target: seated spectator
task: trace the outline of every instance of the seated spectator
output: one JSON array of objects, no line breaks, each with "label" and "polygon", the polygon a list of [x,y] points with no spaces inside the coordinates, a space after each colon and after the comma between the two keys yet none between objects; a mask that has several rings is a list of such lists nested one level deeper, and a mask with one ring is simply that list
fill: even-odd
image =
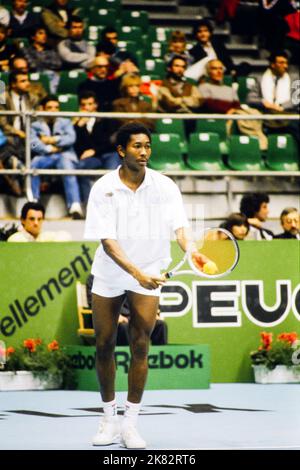
[{"label": "seated spectator", "polygon": [[22,224],[20,230],[11,235],[7,240],[9,242],[41,242],[64,241],[70,241],[71,237],[69,233],[64,231],[53,232],[47,231],[42,231],[42,227],[44,219],[45,213],[45,209],[43,205],[39,203],[35,202],[28,202],[22,207],[20,220]]},{"label": "seated spectator", "polygon": [[109,42],[115,46],[117,46],[118,40],[118,32],[115,28],[111,26],[106,26],[101,32],[101,41],[106,42],[106,41]]},{"label": "seated spectator", "polygon": [[[18,55],[19,56],[15,55],[10,62],[10,69],[13,71],[18,71],[22,72],[26,74],[29,74],[29,65],[27,60],[25,57]],[[29,93],[35,95],[39,101],[47,95],[47,93],[45,89],[41,83],[36,81],[34,82],[30,81]]]},{"label": "seated spectator", "polygon": [[7,43],[8,32],[8,28],[2,24],[0,24],[0,72],[6,72],[10,70],[9,63],[12,58],[13,57],[18,53],[17,48],[13,45]]},{"label": "seated spectator", "polygon": [[51,39],[53,44],[56,44],[58,40],[64,39],[68,37],[68,32],[67,25],[70,17],[77,14],[77,9],[72,8],[68,6],[69,0],[54,0],[50,5],[44,8],[41,13],[41,17],[49,35],[50,40]]},{"label": "seated spectator", "polygon": [[4,25],[4,26],[8,27],[10,18],[10,14],[8,10],[5,8],[1,6],[0,7],[0,25]]},{"label": "seated spectator", "polygon": [[84,30],[84,22],[79,16],[71,16],[68,21],[67,26],[68,34],[68,38],[61,41],[58,45],[58,52],[63,62],[63,69],[84,69],[88,67],[96,55],[96,48],[83,38]]},{"label": "seated spectator", "polygon": [[235,68],[231,58],[227,50],[222,41],[220,41],[215,37],[213,35],[213,29],[211,24],[207,19],[202,19],[195,25],[193,33],[196,43],[189,51],[195,62],[197,62],[207,57],[211,59],[219,59],[225,66],[227,73],[235,72]]},{"label": "seated spectator", "polygon": [[296,208],[292,207],[288,207],[281,212],[280,219],[283,230],[283,233],[277,235],[273,238],[280,239],[295,239],[300,240],[300,217],[299,212]]},{"label": "seated spectator", "polygon": [[[138,112],[145,113],[154,112],[153,109],[152,104],[144,100],[140,93],[141,79],[137,74],[127,74],[123,76],[120,87],[122,98],[119,98],[113,102],[113,111],[118,112]],[[147,127],[150,131],[154,131],[155,125],[154,120],[145,118],[139,119],[134,119]],[[128,122],[128,119],[124,118],[119,118],[121,119],[116,120],[116,125],[114,122],[114,130],[117,131],[119,127]]]},{"label": "seated spectator", "polygon": [[[90,118],[80,117],[75,118],[73,122],[76,134],[75,150],[79,160],[77,167],[79,169],[115,169],[119,166],[120,162],[118,154],[114,149],[110,141],[109,132],[109,123],[107,119],[101,119],[93,117]],[[98,104],[96,95],[92,92],[86,91],[79,98],[79,111],[86,113],[94,113],[98,111]],[[87,203],[88,198],[91,187],[91,181],[89,176],[81,176],[79,179],[82,203]]]},{"label": "seated spectator", "polygon": [[193,58],[186,49],[187,43],[186,38],[184,32],[180,31],[181,30],[177,30],[172,32],[169,42],[168,47],[168,51],[164,58],[164,59],[168,64],[172,58],[176,55],[184,56],[187,60],[188,66],[192,63],[194,59]]},{"label": "seated spectator", "polygon": [[58,53],[55,49],[49,47],[47,41],[48,41],[48,37],[45,27],[38,26],[33,29],[30,37],[31,45],[23,49],[24,56],[28,63],[29,69],[32,72],[41,72],[45,73],[49,76],[51,92],[55,92],[59,81],[59,76],[58,72],[62,67],[62,61]]},{"label": "seated spectator", "polygon": [[22,38],[29,37],[31,32],[32,28],[36,27],[40,22],[39,15],[33,12],[28,11],[28,4],[27,0],[12,0],[12,10],[10,14],[10,23],[9,21],[10,36],[16,38]]},{"label": "seated spectator", "polygon": [[89,78],[79,84],[78,93],[80,95],[85,91],[93,91],[97,98],[98,103],[101,103],[101,107],[103,111],[110,111],[112,107],[112,102],[120,96],[119,88],[120,84],[120,78],[116,79],[108,79],[109,68],[110,64],[108,59],[102,56],[96,57],[95,58],[90,67],[92,78]]},{"label": "seated spectator", "polygon": [[[233,114],[243,114],[247,115],[260,113],[256,110],[251,109],[253,108],[245,107],[240,105],[239,98],[236,89],[223,83],[224,77],[224,66],[221,61],[214,59],[207,63],[206,69],[208,77],[208,81],[200,84],[199,89],[200,93],[204,100],[202,111],[210,113]],[[263,132],[263,126],[262,121],[256,120],[250,120],[252,121],[246,120],[238,120],[236,123],[240,133],[257,137],[259,140],[261,150],[266,150],[267,146],[267,138]],[[227,125],[227,132],[230,134],[232,122],[228,120]]]},{"label": "seated spectator", "polygon": [[[31,168],[36,169],[48,169],[52,168],[70,170],[75,169],[77,164],[77,157],[73,147],[76,139],[75,131],[70,120],[65,118],[49,116],[50,117],[40,118],[32,123],[30,140],[32,152],[34,156],[31,164]],[[78,219],[82,218],[82,212],[80,204],[80,195],[78,182],[76,176],[63,176],[63,181],[67,206],[70,216],[74,219]],[[59,102],[56,96],[50,95],[42,100],[40,104],[43,111],[48,112],[59,112]],[[40,197],[40,175],[32,176],[32,191],[34,199],[38,201]]]},{"label": "seated spectator", "polygon": [[[130,309],[127,300],[125,296],[124,302],[121,308],[120,314],[118,320],[118,327],[116,344],[119,346],[129,346],[129,336],[130,314]],[[168,331],[166,323],[160,318],[160,311],[158,310],[154,329],[151,335],[151,345],[163,345],[167,344],[168,340]],[[94,276],[90,274],[87,279],[86,285],[87,301],[89,308],[92,308],[92,288]]]},{"label": "seated spectator", "polygon": [[244,214],[240,213],[231,213],[227,218],[220,226],[220,227],[225,229],[231,233],[237,240],[243,240],[247,237],[249,230],[249,224],[247,218]]},{"label": "seated spectator", "polygon": [[184,76],[184,73],[187,67],[187,59],[184,57],[175,55],[168,64],[167,72],[167,76],[163,81],[161,86],[158,91],[158,107],[159,111],[169,113],[190,113],[197,112],[203,101],[200,93],[195,85],[189,84]]},{"label": "seated spectator", "polygon": [[[5,169],[21,169],[25,160],[25,126],[24,115],[19,116],[0,116],[0,127],[7,138],[7,143],[0,150],[0,159]],[[12,71],[9,76],[9,84],[8,89],[5,93],[5,97],[4,104],[0,105],[0,110],[17,111],[32,111],[37,107],[39,100],[37,96],[30,91],[30,83],[28,74],[22,71]],[[15,176],[10,176],[6,179],[12,193],[18,196],[22,195],[22,191],[20,178]]]},{"label": "seated spectator", "polygon": [[[260,83],[255,85],[248,95],[248,104],[255,106],[268,114],[299,113],[299,100],[292,99],[295,92],[295,85],[299,80],[299,76],[291,76],[288,72],[289,63],[287,55],[285,51],[278,51],[270,55],[270,65],[263,75]],[[297,141],[300,146],[300,140],[299,125],[298,121],[271,121],[264,121],[265,126],[269,132],[282,133],[291,133]]]},{"label": "seated spectator", "polygon": [[240,204],[240,212],[247,217],[250,228],[247,239],[263,240],[261,239],[270,240],[274,238],[273,232],[263,227],[263,222],[267,221],[269,210],[269,196],[264,193],[251,193],[253,194],[248,194],[243,197]]}]

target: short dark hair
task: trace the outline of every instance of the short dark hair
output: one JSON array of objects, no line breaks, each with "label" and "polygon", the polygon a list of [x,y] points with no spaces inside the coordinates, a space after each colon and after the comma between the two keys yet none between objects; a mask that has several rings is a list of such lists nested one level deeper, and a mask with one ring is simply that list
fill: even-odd
[{"label": "short dark hair", "polygon": [[96,47],[97,53],[98,54],[100,53],[98,52],[103,52],[107,54],[112,55],[116,52],[116,46],[109,41],[107,40],[103,40],[99,42]]},{"label": "short dark hair", "polygon": [[84,21],[81,17],[76,15],[72,15],[72,17],[71,15],[67,22],[66,28],[69,29],[71,28],[72,23],[84,23]]},{"label": "short dark hair", "polygon": [[109,33],[115,33],[119,34],[118,33],[117,29],[112,26],[108,26],[104,28],[101,32],[101,38],[102,40],[106,40],[106,34]]},{"label": "short dark hair", "polygon": [[13,83],[16,83],[18,75],[27,75],[28,77],[28,72],[27,72],[20,70],[12,70],[9,74],[9,86],[10,88]]},{"label": "short dark hair", "polygon": [[260,209],[262,203],[269,203],[270,200],[269,197],[266,193],[252,193],[250,194],[244,195],[241,201],[240,206],[240,211],[244,214],[249,218],[255,217],[255,215]]},{"label": "short dark hair", "polygon": [[179,59],[185,62],[186,66],[188,63],[187,57],[183,56],[185,55],[176,54],[173,56],[172,57],[167,64],[168,69],[169,68],[173,66],[174,61]]},{"label": "short dark hair", "polygon": [[196,37],[197,32],[199,31],[200,27],[207,27],[211,34],[213,33],[213,27],[210,21],[209,20],[204,18],[205,19],[202,19],[195,24],[193,28],[193,37]]},{"label": "short dark hair", "polygon": [[277,50],[272,52],[269,57],[269,62],[270,64],[275,63],[277,57],[283,57],[287,59],[288,61],[289,57],[289,56],[285,50]]},{"label": "short dark hair", "polygon": [[36,25],[31,28],[30,33],[30,38],[32,41],[32,38],[36,35],[37,31],[42,30],[44,30],[46,33],[48,37],[48,33],[46,27],[42,24],[39,25]]},{"label": "short dark hair", "polygon": [[93,98],[98,105],[98,100],[97,96],[94,91],[90,90],[83,90],[79,95],[79,103],[80,103],[82,99],[86,99]]},{"label": "short dark hair", "polygon": [[220,226],[220,227],[225,229],[231,232],[233,226],[242,226],[244,225],[247,229],[247,233],[249,230],[249,224],[246,215],[241,213],[231,213],[227,218]]},{"label": "short dark hair", "polygon": [[53,101],[55,101],[59,103],[59,100],[57,96],[53,94],[50,94],[44,97],[40,100],[39,105],[43,107],[44,108],[48,102]]},{"label": "short dark hair", "polygon": [[26,219],[27,215],[29,210],[41,211],[43,214],[43,218],[45,214],[45,209],[43,205],[41,203],[37,202],[26,202],[22,208],[21,213],[21,219],[24,220]]},{"label": "short dark hair", "polygon": [[281,222],[283,221],[283,217],[287,216],[288,215],[293,212],[298,212],[298,209],[294,207],[288,207],[284,209],[283,209],[280,215],[280,218]]},{"label": "short dark hair", "polygon": [[151,143],[151,133],[149,129],[142,124],[133,121],[128,123],[121,126],[117,133],[116,140],[116,146],[120,145],[125,149],[130,139],[131,135],[142,134],[143,134],[147,135]]}]

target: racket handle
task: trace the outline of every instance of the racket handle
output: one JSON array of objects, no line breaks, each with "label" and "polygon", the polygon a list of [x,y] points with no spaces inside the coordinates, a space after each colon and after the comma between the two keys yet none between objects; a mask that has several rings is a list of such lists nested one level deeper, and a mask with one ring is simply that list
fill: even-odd
[{"label": "racket handle", "polygon": [[166,273],[165,272],[165,276],[167,279],[171,279],[169,278],[173,277],[173,272],[171,271]]}]

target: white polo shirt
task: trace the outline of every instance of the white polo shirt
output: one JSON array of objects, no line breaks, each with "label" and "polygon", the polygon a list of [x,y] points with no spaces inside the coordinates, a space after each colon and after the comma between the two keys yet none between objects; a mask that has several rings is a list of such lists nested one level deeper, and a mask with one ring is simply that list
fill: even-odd
[{"label": "white polo shirt", "polygon": [[[175,183],[169,178],[153,170],[147,168],[144,180],[135,193],[121,181],[119,174],[119,168],[105,175],[94,184],[89,197],[84,237],[91,240],[112,239],[117,240],[129,260],[141,268],[158,261],[162,269],[166,268],[171,261],[170,250],[170,240],[175,230],[189,225],[184,208],[181,194]],[[103,268],[116,268],[116,274],[120,270],[119,266],[105,253],[101,244],[96,252],[92,269],[92,273],[96,276],[103,275]]]}]

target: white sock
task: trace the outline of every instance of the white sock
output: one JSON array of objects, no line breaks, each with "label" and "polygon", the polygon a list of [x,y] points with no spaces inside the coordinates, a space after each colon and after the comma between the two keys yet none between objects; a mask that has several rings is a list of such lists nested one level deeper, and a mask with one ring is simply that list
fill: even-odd
[{"label": "white sock", "polygon": [[104,416],[107,418],[114,417],[112,416],[117,416],[117,404],[115,399],[109,402],[103,402],[103,406]]},{"label": "white sock", "polygon": [[127,401],[126,400],[125,407],[124,420],[129,423],[129,422],[134,425],[136,425],[138,416],[141,408],[141,403],[134,403]]}]

